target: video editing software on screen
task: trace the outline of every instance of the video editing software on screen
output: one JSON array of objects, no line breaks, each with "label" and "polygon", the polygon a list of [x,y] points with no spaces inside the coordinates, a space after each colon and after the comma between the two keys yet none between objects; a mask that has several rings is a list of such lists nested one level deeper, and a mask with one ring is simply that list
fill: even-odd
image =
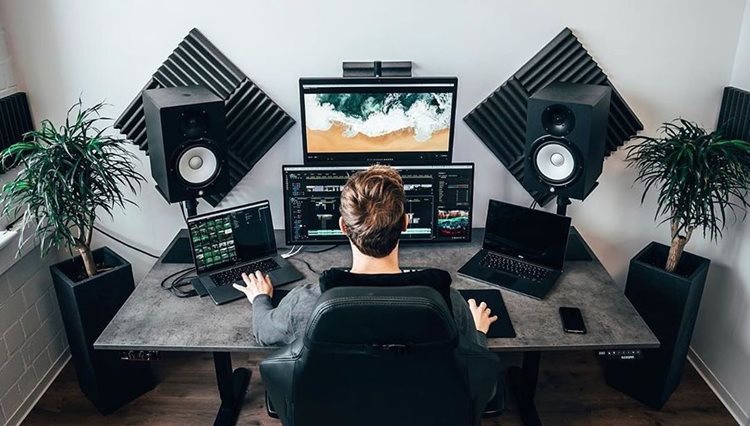
[{"label": "video editing software on screen", "polygon": [[[473,188],[473,164],[454,164],[450,165],[416,166],[396,166],[403,180],[406,197],[406,212],[409,218],[409,226],[400,238],[404,241],[470,241]],[[333,166],[329,167],[305,166],[284,166],[283,171],[285,222],[287,244],[335,243],[348,241],[339,228],[339,208],[341,189],[351,174],[366,167]]]},{"label": "video editing software on screen", "polygon": [[320,79],[300,79],[300,91],[305,165],[367,165],[377,162],[392,164],[450,164],[452,150],[457,82],[457,78],[436,78]]},{"label": "video editing software on screen", "polygon": [[248,205],[190,218],[188,224],[196,268],[199,273],[216,269],[242,261],[248,260],[275,251],[275,244],[270,209],[268,202],[258,204]]}]

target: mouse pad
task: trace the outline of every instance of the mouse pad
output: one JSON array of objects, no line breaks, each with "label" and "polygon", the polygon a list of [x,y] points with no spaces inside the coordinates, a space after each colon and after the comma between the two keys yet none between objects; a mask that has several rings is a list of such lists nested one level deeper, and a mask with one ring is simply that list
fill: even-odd
[{"label": "mouse pad", "polygon": [[488,338],[513,338],[517,336],[503,300],[500,290],[484,289],[458,289],[459,292],[465,300],[473,298],[479,303],[485,302],[491,311],[491,315],[497,315],[498,319],[491,325],[487,335]]}]

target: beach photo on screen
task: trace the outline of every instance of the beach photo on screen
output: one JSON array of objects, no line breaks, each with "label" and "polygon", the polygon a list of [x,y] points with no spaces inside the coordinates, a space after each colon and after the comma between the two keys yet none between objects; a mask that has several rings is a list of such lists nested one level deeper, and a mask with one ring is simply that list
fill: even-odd
[{"label": "beach photo on screen", "polygon": [[304,98],[306,115],[305,119],[307,148],[309,153],[412,152],[441,152],[449,150],[452,93],[423,93],[305,93]]}]

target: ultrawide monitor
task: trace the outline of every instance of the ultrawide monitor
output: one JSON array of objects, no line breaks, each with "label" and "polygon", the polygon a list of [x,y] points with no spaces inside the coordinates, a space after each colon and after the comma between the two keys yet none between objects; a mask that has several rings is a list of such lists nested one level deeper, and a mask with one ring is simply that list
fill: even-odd
[{"label": "ultrawide monitor", "polygon": [[[402,242],[430,242],[471,241],[471,232],[474,164],[462,164],[422,166],[395,166],[403,179],[406,198],[405,210],[409,218],[409,225],[401,237]],[[335,166],[283,166],[285,230],[287,244],[328,244],[346,242],[347,238],[338,227],[341,189],[351,174],[367,167]]]}]

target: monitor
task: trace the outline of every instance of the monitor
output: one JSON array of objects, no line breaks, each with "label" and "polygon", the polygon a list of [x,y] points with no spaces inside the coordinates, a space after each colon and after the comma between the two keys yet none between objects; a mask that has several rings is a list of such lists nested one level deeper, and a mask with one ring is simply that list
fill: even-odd
[{"label": "monitor", "polygon": [[571,220],[569,217],[490,199],[488,210],[483,248],[492,251],[554,269],[560,270],[563,266]]},{"label": "monitor", "polygon": [[[403,179],[406,198],[405,209],[409,218],[409,225],[401,237],[402,242],[432,242],[471,241],[471,235],[474,164],[464,164],[411,166],[395,166]],[[283,166],[285,230],[287,244],[329,244],[349,241],[339,228],[339,210],[341,189],[351,175],[367,166]]]},{"label": "monitor", "polygon": [[187,218],[187,224],[197,273],[202,273],[218,269],[238,263],[255,259],[271,254],[276,254],[276,247],[269,201],[264,201],[256,203],[249,204]]},{"label": "monitor", "polygon": [[300,88],[301,122],[305,165],[369,165],[377,162],[391,164],[450,164],[452,154],[457,86],[457,77],[434,77],[430,78],[302,78],[299,82]]}]

